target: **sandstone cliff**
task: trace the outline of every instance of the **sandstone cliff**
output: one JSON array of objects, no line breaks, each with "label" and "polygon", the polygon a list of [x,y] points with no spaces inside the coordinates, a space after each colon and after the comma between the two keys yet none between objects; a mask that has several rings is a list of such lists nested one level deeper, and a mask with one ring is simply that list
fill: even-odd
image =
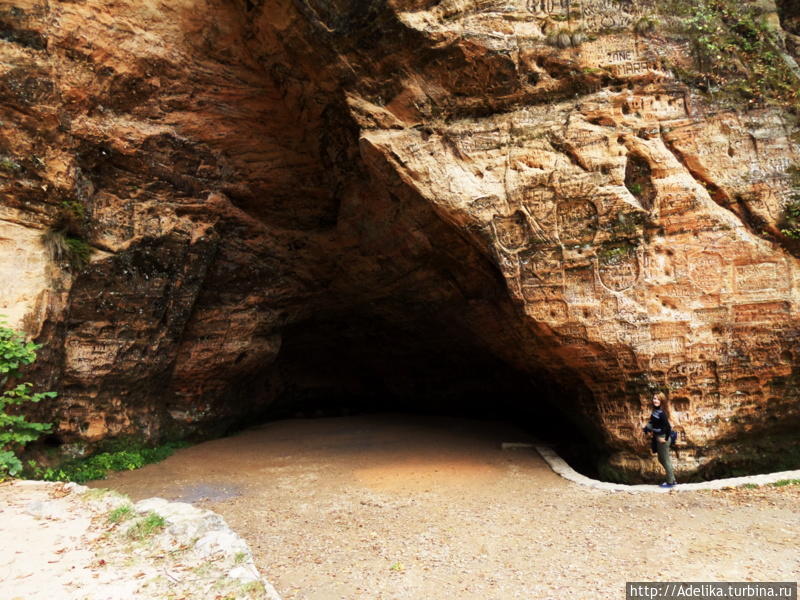
[{"label": "sandstone cliff", "polygon": [[800,420],[797,143],[797,11],[791,2],[604,0],[147,0],[83,1],[7,0],[0,2],[0,312],[46,344],[38,380],[61,393],[48,410],[62,441],[74,444],[133,434],[152,438],[214,431],[318,392],[403,398],[502,394],[518,404],[554,403],[601,450],[616,471],[643,475],[654,470],[638,428],[653,393],[662,393],[685,440],[683,470],[694,471],[785,456]]}]

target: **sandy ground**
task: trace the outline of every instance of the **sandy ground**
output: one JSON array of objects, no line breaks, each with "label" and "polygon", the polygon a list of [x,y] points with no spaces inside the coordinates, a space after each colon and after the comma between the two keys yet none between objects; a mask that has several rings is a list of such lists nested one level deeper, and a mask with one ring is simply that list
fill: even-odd
[{"label": "sandy ground", "polygon": [[500,450],[500,442],[528,440],[525,434],[509,425],[453,419],[385,415],[274,422],[235,436],[184,449],[162,463],[138,471],[121,473],[95,485],[112,487],[137,499],[153,496],[192,502],[218,512],[252,547],[258,568],[286,600],[386,599],[465,600],[624,598],[625,581],[796,581],[800,570],[800,486],[659,494],[612,493],[584,488],[560,478],[531,450]]},{"label": "sandy ground", "polygon": [[45,600],[122,599],[131,598],[139,584],[140,570],[112,568],[109,554],[114,545],[106,535],[111,528],[104,518],[113,505],[105,502],[101,497],[70,492],[68,486],[55,486],[48,484],[5,482],[0,488],[0,600]]},{"label": "sandy ground", "polygon": [[[168,505],[163,501],[155,502],[177,525],[155,529],[145,535],[131,535],[127,528],[146,518],[148,513],[138,513],[128,499],[103,490],[88,490],[82,486],[14,481],[0,485],[0,600],[263,600],[270,597],[258,577],[247,552],[233,558],[225,553],[225,544],[241,548],[219,517],[185,505]],[[123,521],[109,520],[110,511],[127,506],[131,512]],[[205,535],[207,552],[199,552],[191,537]]]}]

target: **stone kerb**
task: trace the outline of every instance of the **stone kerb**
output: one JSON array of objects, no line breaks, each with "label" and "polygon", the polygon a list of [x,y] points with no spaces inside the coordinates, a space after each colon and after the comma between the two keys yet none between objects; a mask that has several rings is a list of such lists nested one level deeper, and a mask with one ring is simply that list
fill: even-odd
[{"label": "stone kerb", "polygon": [[542,444],[533,444],[536,450],[555,473],[568,480],[587,487],[606,491],[636,493],[659,493],[722,489],[738,487],[746,485],[764,485],[787,479],[800,479],[800,470],[783,471],[756,475],[718,479],[704,482],[679,484],[671,488],[661,488],[656,485],[648,485],[644,484],[630,485],[599,481],[580,474],[568,464],[549,446]]}]

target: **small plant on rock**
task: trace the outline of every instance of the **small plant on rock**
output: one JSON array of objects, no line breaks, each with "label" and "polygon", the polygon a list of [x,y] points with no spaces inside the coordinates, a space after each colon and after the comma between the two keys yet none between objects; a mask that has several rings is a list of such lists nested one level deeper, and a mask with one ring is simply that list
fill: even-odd
[{"label": "small plant on rock", "polygon": [[141,541],[153,535],[164,528],[166,524],[165,519],[160,515],[150,511],[148,514],[133,524],[127,532],[128,537],[132,539]]},{"label": "small plant on rock", "polygon": [[7,476],[16,476],[22,471],[22,464],[15,451],[51,430],[51,424],[45,423],[29,422],[24,415],[8,412],[8,407],[15,407],[28,403],[35,403],[47,398],[52,398],[57,395],[53,392],[32,393],[32,383],[14,383],[20,376],[20,371],[24,366],[32,364],[36,358],[36,352],[39,346],[26,340],[22,334],[5,326],[4,322],[0,321],[0,480]]},{"label": "small plant on rock", "polygon": [[89,262],[93,250],[87,242],[80,238],[70,234],[63,230],[57,229],[50,229],[42,235],[42,240],[55,263],[67,263],[72,269],[79,270],[86,266]]},{"label": "small plant on rock", "polygon": [[118,507],[109,512],[107,519],[109,523],[117,524],[127,520],[132,517],[134,513],[131,505],[127,504]]}]

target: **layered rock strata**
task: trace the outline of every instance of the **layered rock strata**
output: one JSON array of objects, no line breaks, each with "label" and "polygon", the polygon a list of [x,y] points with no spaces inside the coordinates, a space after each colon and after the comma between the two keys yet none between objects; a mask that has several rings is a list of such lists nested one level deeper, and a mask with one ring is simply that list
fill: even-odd
[{"label": "layered rock strata", "polygon": [[[797,124],[785,102],[726,95],[703,81],[689,19],[648,0],[450,0],[314,1],[44,2],[17,0],[0,4],[1,250],[0,311],[46,344],[39,379],[61,393],[52,409],[63,442],[90,442],[130,433],[151,438],[215,430],[311,392],[302,348],[326,347],[318,361],[353,375],[338,391],[350,396],[374,381],[390,397],[437,396],[451,382],[501,364],[532,387],[512,400],[520,405],[553,402],[601,450],[618,474],[646,475],[656,469],[639,429],[652,394],[661,393],[684,440],[682,470],[693,472],[765,456],[785,456],[800,417],[798,382],[798,265],[795,242],[784,221],[796,194]],[[761,1],[759,22],[774,28],[774,69],[793,83],[792,41],[778,28],[795,20],[792,8]],[[88,266],[59,260],[39,239],[47,231],[94,249]],[[382,352],[337,350],[330,336]]]}]

